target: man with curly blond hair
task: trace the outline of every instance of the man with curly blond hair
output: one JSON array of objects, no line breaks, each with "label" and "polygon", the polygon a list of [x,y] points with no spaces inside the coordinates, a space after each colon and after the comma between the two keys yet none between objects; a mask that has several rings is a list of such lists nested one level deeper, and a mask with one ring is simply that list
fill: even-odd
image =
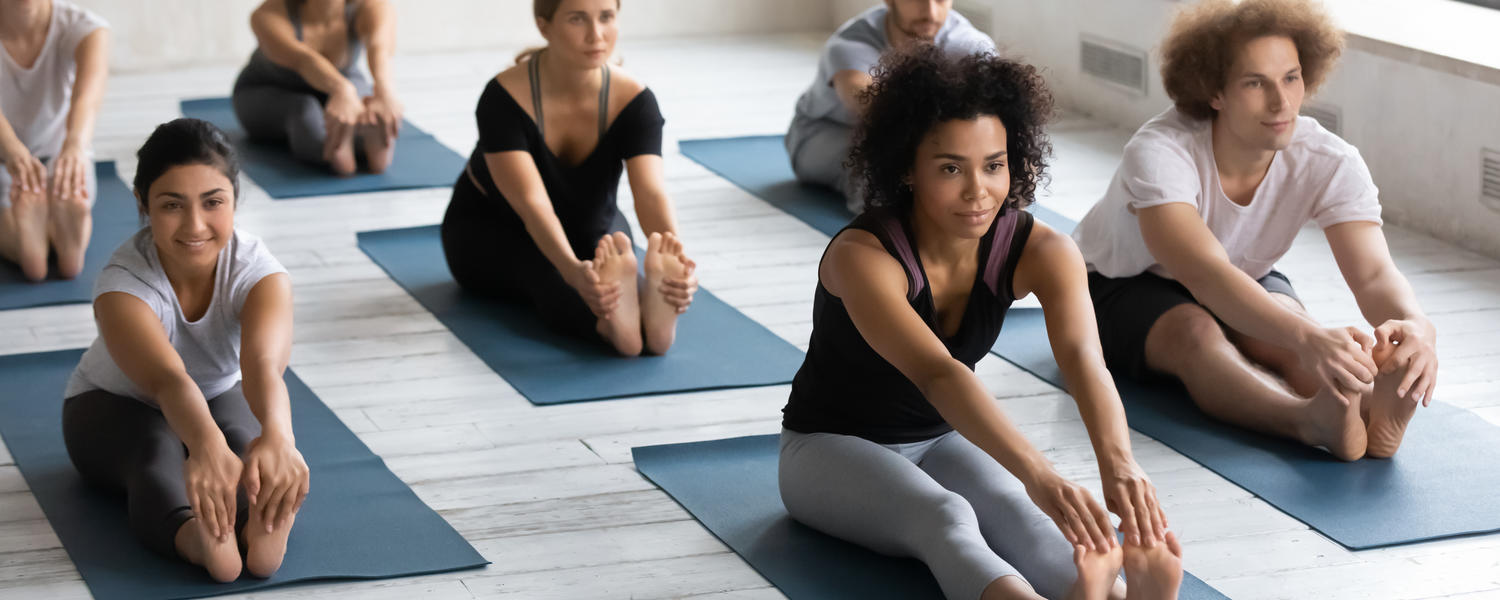
[{"label": "man with curly blond hair", "polygon": [[[1142,126],[1131,139],[1108,191],[1074,232],[1090,270],[1090,288],[1110,370],[1143,379],[1179,379],[1198,406],[1215,419],[1322,447],[1343,460],[1393,455],[1419,403],[1430,403],[1436,378],[1435,329],[1420,308],[1410,284],[1393,264],[1382,230],[1378,192],[1357,150],[1310,118],[1298,116],[1304,98],[1326,80],[1343,47],[1343,36],[1320,7],[1307,0],[1204,0],[1179,12],[1162,46],[1162,79],[1174,105]],[[1373,337],[1354,327],[1325,328],[1308,315],[1286,277],[1273,268],[1308,220],[1322,228],[1344,278],[1374,331]]]}]

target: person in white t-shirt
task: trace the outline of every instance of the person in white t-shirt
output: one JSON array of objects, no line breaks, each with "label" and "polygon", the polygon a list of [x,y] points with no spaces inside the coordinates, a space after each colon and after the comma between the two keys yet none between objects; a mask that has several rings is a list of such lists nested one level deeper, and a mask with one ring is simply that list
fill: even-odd
[{"label": "person in white t-shirt", "polygon": [[930,43],[955,56],[995,51],[994,42],[957,12],[951,10],[952,0],[886,0],[843,24],[827,42],[821,54],[815,79],[797,101],[794,117],[784,141],[796,177],[801,182],[831,187],[845,196],[847,209],[854,214],[863,209],[863,197],[853,186],[857,180],[846,167],[855,125],[860,115],[860,96],[872,83],[872,70],[885,52],[921,43]]},{"label": "person in white t-shirt", "polygon": [[[1393,263],[1382,230],[1377,190],[1357,149],[1298,112],[1304,98],[1326,79],[1343,47],[1342,35],[1325,14],[1305,0],[1209,0],[1180,12],[1163,44],[1163,81],[1175,105],[1142,126],[1126,145],[1123,161],[1103,198],[1074,231],[1090,271],[1090,287],[1110,370],[1143,379],[1166,377],[1180,380],[1201,410],[1218,420],[1323,447],[1341,460],[1393,456],[1419,403],[1431,403],[1437,370],[1434,327],[1420,307],[1411,286]],[[1354,327],[1325,328],[1308,315],[1285,276],[1273,269],[1308,220],[1322,228],[1344,278],[1374,330],[1373,337]]]},{"label": "person in white t-shirt", "polygon": [[294,518],[309,489],[309,468],[294,442],[289,395],[283,377],[291,350],[293,312],[290,277],[257,236],[235,229],[239,173],[235,152],[223,133],[204,120],[180,119],[158,126],[140,150],[134,185],[140,211],[149,224],[119,246],[95,282],[93,308],[99,335],[83,355],[64,392],[61,430],[69,456],[85,482],[124,493],[132,532],[151,550],[203,566],[215,581],[235,581],[243,569],[258,577],[270,577],[281,565]]},{"label": "person in white t-shirt", "polygon": [[56,252],[57,276],[71,279],[81,271],[92,225],[90,212],[97,187],[90,149],[95,120],[103,94],[107,72],[109,33],[105,21],[95,14],[63,0],[15,0],[0,3],[0,137],[0,237],[0,257],[18,265],[26,278],[37,282],[47,278],[49,252]]}]

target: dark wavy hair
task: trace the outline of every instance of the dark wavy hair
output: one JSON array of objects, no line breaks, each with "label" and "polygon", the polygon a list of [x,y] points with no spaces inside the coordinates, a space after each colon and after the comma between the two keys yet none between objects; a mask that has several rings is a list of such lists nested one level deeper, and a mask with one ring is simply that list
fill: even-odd
[{"label": "dark wavy hair", "polygon": [[859,96],[865,110],[855,131],[848,165],[862,188],[866,209],[881,207],[903,212],[910,209],[914,194],[904,180],[912,169],[919,143],[939,123],[954,120],[971,120],[985,115],[998,117],[1007,132],[1006,146],[1011,180],[1006,206],[1022,209],[1035,201],[1036,188],[1045,180],[1046,158],[1053,150],[1042,128],[1053,112],[1053,100],[1036,67],[987,53],[954,57],[928,43],[886,54],[875,69],[873,83]]},{"label": "dark wavy hair", "polygon": [[138,202],[139,211],[143,216],[147,212],[150,186],[167,171],[176,166],[199,164],[211,166],[217,169],[229,179],[232,185],[236,209],[239,203],[239,162],[237,152],[223,132],[209,122],[192,118],[179,118],[158,126],[137,152],[138,163],[133,182],[134,189]]},{"label": "dark wavy hair", "polygon": [[1211,105],[1212,99],[1228,85],[1226,79],[1240,48],[1253,39],[1265,36],[1284,36],[1290,38],[1296,46],[1307,96],[1313,95],[1336,65],[1344,46],[1344,35],[1320,6],[1307,0],[1247,0],[1237,3],[1227,0],[1205,0],[1179,12],[1162,44],[1161,71],[1165,90],[1180,111],[1194,118],[1207,120],[1218,113]]}]

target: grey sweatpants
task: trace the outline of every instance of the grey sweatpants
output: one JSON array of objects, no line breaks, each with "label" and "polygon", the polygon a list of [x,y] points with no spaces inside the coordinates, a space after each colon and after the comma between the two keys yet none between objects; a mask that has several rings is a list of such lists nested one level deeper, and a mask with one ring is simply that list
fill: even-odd
[{"label": "grey sweatpants", "polygon": [[794,174],[800,182],[830,187],[844,196],[847,209],[854,214],[863,213],[863,199],[851,172],[844,164],[848,160],[853,134],[852,128],[841,123],[824,119],[813,119],[797,116],[793,120],[784,141]]},{"label": "grey sweatpants", "polygon": [[886,555],[918,558],[929,567],[949,600],[975,600],[992,581],[1007,575],[1022,576],[1036,592],[1048,598],[1062,598],[1072,586],[1077,575],[1072,559],[1073,548],[1054,523],[1030,499],[1021,482],[993,459],[955,431],[917,443],[883,445],[853,436],[825,433],[804,434],[784,429],[781,433],[779,483],[784,505],[793,518],[815,529]]},{"label": "grey sweatpants", "polygon": [[[71,461],[86,482],[107,491],[125,494],[131,531],[148,547],[164,556],[176,556],[175,537],[178,530],[192,516],[183,473],[188,451],[160,410],[134,399],[99,390],[93,390],[65,399],[62,413],[63,438]],[[233,388],[209,401],[208,406],[213,419],[224,435],[229,448],[238,455],[243,455],[249,443],[261,433],[260,424],[248,406],[240,385],[236,384]],[[238,494],[236,528],[243,526],[247,516],[248,503],[242,488]]]}]

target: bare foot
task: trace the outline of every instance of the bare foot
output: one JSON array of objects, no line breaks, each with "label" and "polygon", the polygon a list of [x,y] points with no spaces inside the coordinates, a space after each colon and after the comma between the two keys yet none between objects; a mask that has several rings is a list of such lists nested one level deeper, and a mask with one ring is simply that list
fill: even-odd
[{"label": "bare foot", "polygon": [[340,176],[351,176],[357,171],[357,164],[354,147],[354,137],[352,128],[343,140],[329,140],[325,145],[323,157],[333,172]]},{"label": "bare foot", "polygon": [[357,131],[357,138],[366,157],[366,168],[370,173],[379,174],[384,172],[393,160],[395,149],[395,139],[386,135],[384,127],[367,125],[361,125]]},{"label": "bare foot", "polygon": [[1166,534],[1166,542],[1147,547],[1136,545],[1125,545],[1123,565],[1127,584],[1127,600],[1173,600],[1177,597],[1183,575],[1181,546],[1174,533],[1169,530]]},{"label": "bare foot", "polygon": [[[1404,370],[1398,369],[1390,373],[1380,373],[1376,375],[1372,393],[1365,397],[1368,447],[1367,456],[1374,458],[1388,458],[1394,455],[1402,442],[1405,430],[1417,408],[1419,401],[1414,395],[1405,399],[1398,396],[1397,389],[1406,374]],[[1373,357],[1377,365],[1383,363],[1395,349],[1388,348],[1383,352],[1377,351]]]},{"label": "bare foot", "polygon": [[1074,546],[1073,560],[1078,572],[1078,577],[1067,597],[1071,600],[1100,600],[1108,598],[1112,589],[1118,583],[1118,575],[1122,565],[1122,549],[1118,544],[1102,552],[1090,551],[1081,546]]},{"label": "bare foot", "polygon": [[673,233],[649,235],[644,267],[645,275],[645,287],[641,296],[641,308],[646,349],[652,354],[660,355],[666,353],[675,340],[675,327],[679,313],[676,307],[668,302],[661,290],[663,280],[686,278],[690,273],[690,260],[685,256],[682,243]]},{"label": "bare foot", "polygon": [[56,250],[59,276],[65,279],[76,277],[83,269],[85,255],[91,233],[92,220],[90,200],[81,194],[70,198],[55,198],[50,201],[48,217],[48,229],[51,246]]},{"label": "bare foot", "polygon": [[608,318],[598,320],[596,329],[622,356],[637,356],[642,352],[641,312],[637,280],[637,263],[629,237],[621,231],[602,237],[597,247],[593,265],[602,281],[619,283],[621,295],[615,310]]},{"label": "bare foot", "polygon": [[49,205],[43,193],[36,191],[23,191],[14,186],[10,197],[11,203],[10,209],[15,229],[16,245],[14,259],[27,278],[32,281],[41,281],[47,278],[48,238],[48,221]]},{"label": "bare foot", "polygon": [[287,518],[285,523],[268,533],[258,511],[252,510],[242,533],[246,546],[245,566],[251,575],[260,578],[267,578],[273,575],[281,566],[286,551],[287,543],[295,518],[295,513]]},{"label": "bare foot", "polygon": [[201,525],[196,517],[190,519],[181,526],[175,535],[175,546],[179,555],[192,564],[203,566],[214,580],[223,583],[232,582],[239,577],[242,567],[242,561],[236,539],[232,532],[223,542],[213,538]]},{"label": "bare foot", "polygon": [[1361,415],[1361,402],[1358,394],[1347,407],[1325,386],[1307,403],[1302,421],[1302,440],[1310,445],[1323,447],[1340,460],[1351,461],[1357,460],[1365,455],[1367,443],[1366,425]]}]

